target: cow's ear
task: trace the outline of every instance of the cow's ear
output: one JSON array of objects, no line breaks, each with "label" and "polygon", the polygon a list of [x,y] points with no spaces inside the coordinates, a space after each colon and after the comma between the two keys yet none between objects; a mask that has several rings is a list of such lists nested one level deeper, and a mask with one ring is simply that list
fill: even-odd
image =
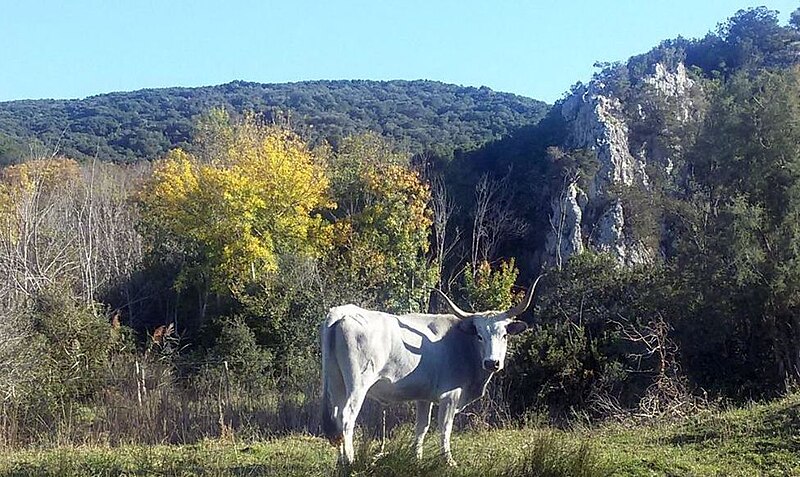
[{"label": "cow's ear", "polygon": [[459,330],[467,334],[472,335],[477,335],[477,330],[474,323],[472,319],[466,319],[459,322],[457,326]]},{"label": "cow's ear", "polygon": [[515,320],[508,324],[506,330],[509,335],[515,335],[521,333],[527,329],[528,325],[523,321]]}]

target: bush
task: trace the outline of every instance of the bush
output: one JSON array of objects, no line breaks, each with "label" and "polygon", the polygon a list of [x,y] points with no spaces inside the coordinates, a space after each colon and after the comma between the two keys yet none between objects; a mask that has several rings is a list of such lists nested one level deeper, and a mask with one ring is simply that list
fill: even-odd
[{"label": "bush", "polygon": [[516,365],[509,367],[509,398],[517,411],[524,412],[531,407],[547,408],[554,417],[567,418],[573,411],[590,409],[597,398],[609,398],[628,407],[635,407],[648,387],[658,378],[660,370],[657,356],[649,352],[647,342],[631,339],[640,331],[645,332],[648,323],[661,313],[668,315],[675,303],[669,297],[670,285],[659,267],[628,269],[618,266],[610,257],[585,253],[570,259],[562,271],[553,270],[547,277],[535,314],[540,325],[517,341],[511,351]]},{"label": "bush", "polygon": [[51,368],[46,391],[66,400],[80,400],[88,397],[104,386],[103,378],[107,375],[110,353],[118,344],[118,338],[112,331],[112,327],[97,305],[81,305],[65,292],[57,290],[48,290],[34,296],[31,312],[31,318],[34,332],[42,338],[48,351],[48,358]]},{"label": "bush", "polygon": [[505,310],[510,308],[515,298],[512,289],[519,273],[515,265],[515,259],[501,262],[499,268],[493,269],[487,260],[476,264],[468,264],[464,274],[465,282],[465,291],[473,310]]},{"label": "bush", "polygon": [[[8,394],[4,397],[5,437],[8,442],[22,442],[51,437],[73,424],[90,423],[94,420],[95,412],[86,405],[113,381],[112,359],[133,349],[128,340],[130,334],[120,327],[111,325],[96,304],[84,305],[77,302],[66,292],[57,289],[43,291],[33,295],[28,306],[21,310],[7,310],[0,323],[0,334],[8,338],[0,346],[0,377],[7,386]],[[20,341],[21,336],[25,339],[23,347]]]},{"label": "bush", "polygon": [[264,382],[266,377],[271,377],[271,371],[273,361],[272,354],[257,344],[255,335],[240,316],[235,318],[225,318],[221,320],[221,329],[215,344],[208,353],[208,359],[220,366],[226,361],[230,369],[232,378],[237,381],[253,385]]}]

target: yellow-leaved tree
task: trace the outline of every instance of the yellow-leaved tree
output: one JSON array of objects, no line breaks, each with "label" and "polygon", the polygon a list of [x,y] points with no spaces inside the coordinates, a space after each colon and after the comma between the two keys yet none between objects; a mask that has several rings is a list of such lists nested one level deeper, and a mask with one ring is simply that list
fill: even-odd
[{"label": "yellow-leaved tree", "polygon": [[321,212],[334,206],[330,199],[323,164],[297,135],[283,128],[262,123],[253,113],[234,123],[222,109],[214,109],[200,123],[192,152],[177,148],[156,164],[152,176],[145,183],[138,197],[142,215],[143,232],[155,249],[181,256],[181,269],[177,283],[178,289],[192,284],[220,294],[237,293],[252,283],[262,281],[277,270],[279,255],[319,256],[329,247],[331,237],[330,228],[321,217]]}]

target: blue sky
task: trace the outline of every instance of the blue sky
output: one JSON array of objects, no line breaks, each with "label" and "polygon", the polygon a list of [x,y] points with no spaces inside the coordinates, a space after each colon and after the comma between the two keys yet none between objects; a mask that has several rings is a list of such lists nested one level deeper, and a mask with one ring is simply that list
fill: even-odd
[{"label": "blue sky", "polygon": [[35,98],[75,98],[108,92],[152,87],[212,85],[232,81],[281,82],[320,79],[429,79],[517,93],[553,102],[574,83],[591,77],[594,62],[622,60],[651,48],[661,40],[678,36],[699,37],[741,8],[762,5],[780,11],[784,23],[800,1],[677,0],[527,0],[424,0],[320,1],[303,0],[261,1],[149,0],[0,0],[0,100]]}]

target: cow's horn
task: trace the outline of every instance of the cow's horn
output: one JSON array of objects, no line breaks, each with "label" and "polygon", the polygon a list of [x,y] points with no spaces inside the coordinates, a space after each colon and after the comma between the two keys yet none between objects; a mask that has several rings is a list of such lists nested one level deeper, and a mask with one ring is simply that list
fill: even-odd
[{"label": "cow's horn", "polygon": [[444,299],[448,306],[455,315],[460,318],[464,319],[472,315],[462,310],[458,306],[454,304],[446,294],[437,288],[433,289],[440,294]]},{"label": "cow's horn", "polygon": [[543,275],[540,275],[528,290],[523,300],[514,307],[510,309],[506,312],[507,316],[510,318],[516,317],[524,312],[529,307],[533,297],[535,289],[539,281]]}]

